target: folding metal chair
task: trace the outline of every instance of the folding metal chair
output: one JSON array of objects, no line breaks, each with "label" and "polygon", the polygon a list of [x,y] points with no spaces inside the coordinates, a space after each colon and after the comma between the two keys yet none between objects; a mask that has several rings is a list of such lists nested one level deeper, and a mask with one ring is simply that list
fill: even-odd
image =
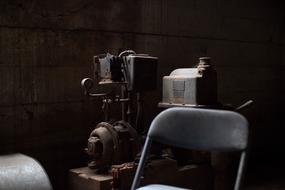
[{"label": "folding metal chair", "polygon": [[[139,187],[140,181],[152,141],[155,141],[177,147],[189,149],[193,150],[226,152],[237,151],[241,152],[240,160],[235,183],[234,190],[238,190],[240,187],[246,155],[246,151],[248,142],[248,122],[243,116],[233,111],[215,110],[191,108],[170,108],[160,113],[152,122],[143,148],[142,153],[132,186],[130,190],[134,190]],[[183,190],[181,188],[165,185],[153,184],[138,188],[141,190],[160,190],[164,189],[171,190]]]}]

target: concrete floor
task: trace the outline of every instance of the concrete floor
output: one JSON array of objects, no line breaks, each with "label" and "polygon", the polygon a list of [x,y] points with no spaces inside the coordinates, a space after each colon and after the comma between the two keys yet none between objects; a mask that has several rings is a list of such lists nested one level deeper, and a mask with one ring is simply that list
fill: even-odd
[{"label": "concrete floor", "polygon": [[282,190],[280,189],[285,190],[285,183],[284,179],[280,181],[279,180],[267,182],[263,182],[256,184],[252,184],[245,187],[244,190]]},{"label": "concrete floor", "polygon": [[285,167],[281,164],[276,163],[270,165],[270,164],[262,166],[257,167],[248,172],[248,173],[245,178],[245,184],[243,189],[246,190],[285,190]]}]

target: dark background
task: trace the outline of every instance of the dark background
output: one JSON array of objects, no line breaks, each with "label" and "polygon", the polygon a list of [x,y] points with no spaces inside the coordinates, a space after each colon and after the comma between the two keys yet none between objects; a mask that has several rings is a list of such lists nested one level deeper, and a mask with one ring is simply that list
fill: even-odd
[{"label": "dark background", "polygon": [[[157,0],[103,0],[0,0],[0,153],[21,152],[34,157],[40,161],[46,169],[55,187],[65,189],[67,169],[85,165],[86,157],[83,151],[89,134],[96,124],[103,119],[100,100],[91,100],[84,97],[80,82],[82,78],[92,76],[92,57],[96,54],[108,52],[115,54],[121,49],[132,49],[139,53],[146,53],[159,57],[158,76],[158,87],[156,91],[145,94],[145,104],[144,123],[148,124],[158,111],[157,104],[161,99],[162,78],[176,68],[191,67],[197,63],[199,56],[211,56],[218,73],[218,96],[221,103],[230,103],[237,106],[249,99],[254,100],[254,104],[244,113],[251,122],[252,145],[249,165],[249,171],[259,169],[263,172],[275,172],[275,168],[282,168],[284,157],[284,111],[284,73],[285,69],[284,50],[284,5],[282,1],[256,0]],[[265,165],[270,165],[272,170],[263,169]]]}]

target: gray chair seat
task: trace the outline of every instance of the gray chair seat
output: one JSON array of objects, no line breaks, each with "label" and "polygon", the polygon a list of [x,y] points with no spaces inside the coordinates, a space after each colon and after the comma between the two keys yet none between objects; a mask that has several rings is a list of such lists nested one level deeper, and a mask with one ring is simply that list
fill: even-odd
[{"label": "gray chair seat", "polygon": [[148,185],[140,188],[137,190],[154,190],[152,189],[159,190],[191,190],[189,189],[188,189],[176,187],[166,185],[156,184],[150,184],[152,185]]}]

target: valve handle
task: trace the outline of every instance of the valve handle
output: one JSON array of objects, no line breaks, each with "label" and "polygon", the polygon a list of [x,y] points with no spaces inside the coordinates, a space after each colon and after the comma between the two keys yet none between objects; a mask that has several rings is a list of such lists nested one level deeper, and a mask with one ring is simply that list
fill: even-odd
[{"label": "valve handle", "polygon": [[90,92],[94,85],[94,81],[90,78],[84,78],[83,80],[82,78],[81,85],[84,88],[85,92],[84,92],[86,96],[96,97],[100,97],[108,95],[105,93],[92,93]]}]

